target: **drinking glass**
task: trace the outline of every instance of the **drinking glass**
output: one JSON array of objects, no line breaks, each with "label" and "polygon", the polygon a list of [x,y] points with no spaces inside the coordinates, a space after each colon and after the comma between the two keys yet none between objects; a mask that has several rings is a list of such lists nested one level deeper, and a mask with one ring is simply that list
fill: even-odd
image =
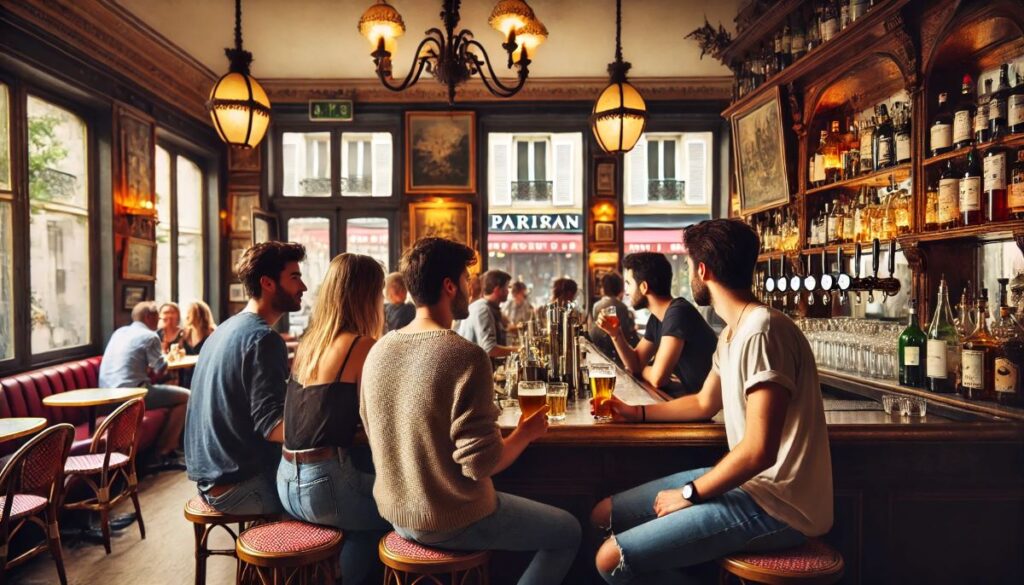
[{"label": "drinking glass", "polygon": [[542,408],[546,403],[546,394],[547,384],[542,381],[520,381],[518,388],[518,398],[520,407],[524,417],[529,417]]},{"label": "drinking glass", "polygon": [[612,419],[611,407],[609,401],[614,392],[616,377],[614,367],[610,364],[590,364],[589,369],[589,376],[594,406],[594,416],[598,421],[606,422]]},{"label": "drinking glass", "polygon": [[614,306],[609,306],[602,310],[601,312],[605,320],[611,328],[619,328],[619,319],[617,315],[617,308]]},{"label": "drinking glass", "polygon": [[549,420],[556,421],[560,421],[566,419],[566,407],[568,392],[568,384],[560,382],[552,382],[547,385],[546,399],[549,410],[547,415]]}]

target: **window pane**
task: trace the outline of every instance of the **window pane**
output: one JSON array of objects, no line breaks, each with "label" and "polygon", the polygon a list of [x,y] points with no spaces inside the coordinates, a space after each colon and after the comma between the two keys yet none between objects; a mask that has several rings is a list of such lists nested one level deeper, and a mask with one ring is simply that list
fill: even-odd
[{"label": "window pane", "polygon": [[283,191],[285,196],[331,196],[330,157],[330,132],[318,132],[316,133],[284,133],[282,137],[283,169],[284,184]]},{"label": "window pane", "polygon": [[203,175],[199,166],[189,159],[177,156],[177,215],[179,230],[202,230],[203,199]]},{"label": "window pane", "polygon": [[13,248],[12,225],[12,206],[10,202],[0,199],[0,360],[14,358],[13,289]]},{"label": "window pane", "polygon": [[204,278],[202,223],[203,203],[203,173],[199,166],[191,160],[179,155],[176,160],[177,188],[178,256],[177,274],[178,280],[178,302],[189,303],[195,300],[202,300],[204,292],[203,286]]},{"label": "window pane", "polygon": [[657,140],[651,140],[649,139],[647,143],[647,150],[648,180],[652,181],[660,178],[659,165],[660,150],[659,146],[660,142]]},{"label": "window pane", "polygon": [[179,303],[186,304],[194,301],[203,299],[203,271],[202,238],[201,233],[191,233],[180,231],[178,237],[178,294],[177,298]]},{"label": "window pane", "polygon": [[303,280],[308,288],[302,299],[301,311],[289,313],[289,333],[300,336],[307,326],[310,314],[331,258],[330,239],[330,222],[327,218],[305,217],[288,219],[287,228],[288,240],[303,244],[306,249],[306,257],[300,266]]},{"label": "window pane", "polygon": [[676,140],[666,140],[662,143],[664,144],[663,162],[664,170],[664,174],[663,178],[667,180],[671,180],[676,178],[675,169],[675,158]]},{"label": "window pane", "polygon": [[387,219],[379,218],[354,218],[346,221],[346,252],[367,255],[372,257],[380,262],[385,271],[389,273],[389,223]]},{"label": "window pane", "polygon": [[529,181],[529,143],[526,141],[517,141],[517,180],[521,182]]},{"label": "window pane", "polygon": [[546,142],[542,141],[538,141],[534,143],[534,180],[539,181],[547,181],[546,164]]},{"label": "window pane", "polygon": [[523,281],[529,288],[529,301],[534,308],[551,302],[551,293],[553,281],[558,278],[570,278],[576,282],[578,287],[576,302],[585,304],[583,265],[583,236],[576,234],[552,234],[544,236],[538,235],[534,238],[512,234],[491,234],[488,243],[488,269],[499,269],[509,273],[515,281]]},{"label": "window pane", "polygon": [[12,187],[10,149],[10,106],[9,91],[6,85],[0,84],[0,191],[11,191]]},{"label": "window pane", "polygon": [[[90,248],[88,224],[87,129],[84,121],[64,109],[30,96],[28,100],[30,232],[31,336],[31,351],[35,353],[85,344],[90,341]],[[60,203],[61,207],[51,207],[50,203]]]},{"label": "window pane", "polygon": [[155,299],[159,302],[172,300],[171,291],[171,171],[170,154],[163,148],[157,145],[155,163],[155,183],[156,205],[158,216],[158,222],[156,230],[157,252],[157,267],[155,287]]}]

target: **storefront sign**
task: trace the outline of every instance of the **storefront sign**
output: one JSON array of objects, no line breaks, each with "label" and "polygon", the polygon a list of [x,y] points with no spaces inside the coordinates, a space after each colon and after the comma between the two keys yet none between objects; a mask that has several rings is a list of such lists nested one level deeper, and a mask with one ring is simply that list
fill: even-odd
[{"label": "storefront sign", "polygon": [[583,249],[582,237],[567,235],[493,234],[488,236],[488,251],[513,254],[518,253],[546,254],[557,253],[574,254],[581,253]]},{"label": "storefront sign", "polygon": [[494,232],[526,232],[581,233],[583,223],[582,214],[490,214],[489,219],[489,231]]},{"label": "storefront sign", "polygon": [[666,254],[685,254],[685,247],[683,243],[683,231],[678,229],[663,229],[659,230],[651,229],[646,230],[640,229],[626,229],[624,233],[624,250],[626,254],[641,252],[652,252]]}]

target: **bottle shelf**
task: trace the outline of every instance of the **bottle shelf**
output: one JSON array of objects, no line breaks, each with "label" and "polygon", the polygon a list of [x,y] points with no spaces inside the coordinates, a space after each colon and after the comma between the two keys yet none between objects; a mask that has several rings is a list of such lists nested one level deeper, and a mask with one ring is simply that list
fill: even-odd
[{"label": "bottle shelf", "polygon": [[[974,146],[979,153],[983,153],[995,147],[1013,147],[1024,146],[1024,133],[1016,133],[979,145]],[[924,167],[928,167],[952,159],[964,157],[969,153],[972,147],[968,146],[935,156],[927,158],[923,162]]]},{"label": "bottle shelf", "polygon": [[889,185],[889,179],[891,175],[897,184],[911,176],[911,163],[904,163],[899,165],[875,171],[867,174],[809,189],[804,193],[809,196],[818,193],[841,189],[854,189],[866,186],[871,187],[881,187]]},{"label": "bottle shelf", "polygon": [[946,240],[967,239],[975,239],[981,241],[996,241],[1013,239],[1015,233],[1024,233],[1024,220],[1011,220],[999,222],[985,223],[973,226],[960,227],[943,230],[927,231],[908,236],[919,242],[930,242]]}]

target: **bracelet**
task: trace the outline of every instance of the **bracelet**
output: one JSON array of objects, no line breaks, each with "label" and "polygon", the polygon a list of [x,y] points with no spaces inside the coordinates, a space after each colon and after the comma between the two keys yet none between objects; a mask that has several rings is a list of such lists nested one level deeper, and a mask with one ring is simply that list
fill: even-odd
[{"label": "bracelet", "polygon": [[646,422],[646,406],[641,404],[641,408],[642,418],[641,422],[644,423]]}]

